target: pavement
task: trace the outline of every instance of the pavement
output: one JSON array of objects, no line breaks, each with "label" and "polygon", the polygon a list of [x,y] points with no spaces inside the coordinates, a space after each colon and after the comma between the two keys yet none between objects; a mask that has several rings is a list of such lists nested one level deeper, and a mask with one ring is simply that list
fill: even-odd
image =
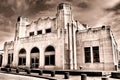
[{"label": "pavement", "polygon": [[0,73],[0,80],[49,80],[47,79],[39,78],[27,76],[16,75],[12,74]]},{"label": "pavement", "polygon": [[[37,77],[25,76],[24,76],[26,73],[22,72],[24,73],[19,73],[24,75],[17,75],[9,73],[10,74],[6,73],[0,73],[0,80],[49,80],[47,79],[42,78],[38,77],[40,78]],[[81,80],[81,76],[72,76],[71,74],[69,79],[64,79],[64,75],[55,75],[55,77],[53,77],[54,79],[59,80]],[[87,80],[102,80],[101,77],[91,77],[87,76]],[[47,77],[52,78],[50,76],[52,75],[49,74],[44,74],[41,76],[45,77],[49,78]],[[108,80],[120,80],[120,79],[109,78]],[[35,75],[39,76],[39,75],[35,73],[31,73],[30,75]]]}]

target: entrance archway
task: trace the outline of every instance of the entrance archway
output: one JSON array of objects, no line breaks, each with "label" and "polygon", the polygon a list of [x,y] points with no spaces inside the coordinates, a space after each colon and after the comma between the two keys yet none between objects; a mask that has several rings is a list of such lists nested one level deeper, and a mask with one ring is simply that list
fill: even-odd
[{"label": "entrance archway", "polygon": [[19,56],[18,54],[19,58],[18,65],[21,66],[25,66],[26,64],[26,51],[24,48],[20,49],[19,54]]},{"label": "entrance archway", "polygon": [[45,64],[46,66],[51,65],[55,65],[55,48],[53,46],[49,45],[45,50]]},{"label": "entrance archway", "polygon": [[39,66],[39,54],[40,52],[38,48],[36,47],[35,47],[33,48],[32,48],[31,53],[30,57],[31,55],[30,62],[31,60],[30,64],[31,62],[30,67],[33,68],[38,68]]}]

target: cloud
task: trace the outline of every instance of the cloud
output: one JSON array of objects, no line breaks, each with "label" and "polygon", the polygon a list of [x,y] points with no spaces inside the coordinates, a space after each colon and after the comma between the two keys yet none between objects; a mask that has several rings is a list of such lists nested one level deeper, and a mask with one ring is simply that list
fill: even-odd
[{"label": "cloud", "polygon": [[120,3],[119,1],[116,5],[110,8],[107,8],[106,11],[114,12],[118,14],[120,13]]},{"label": "cloud", "polygon": [[[0,33],[1,33],[0,36],[4,37],[5,35],[5,38],[3,38],[3,41],[8,38],[12,36],[13,39],[14,37],[14,32],[15,28],[16,20],[18,16],[24,16],[34,20],[34,18],[45,17],[46,15],[46,17],[50,16],[55,17],[56,12],[57,8],[57,4],[65,2],[66,3],[70,3],[72,6],[72,12],[76,20],[77,20],[83,23],[87,24],[91,26],[95,26],[99,24],[109,24],[113,26],[115,26],[110,23],[113,21],[114,22],[119,22],[115,20],[115,18],[117,19],[116,15],[113,13],[118,12],[119,12],[120,6],[120,1],[118,0],[99,0],[0,0]],[[117,29],[118,27],[117,28],[115,27],[115,29],[112,27],[113,30]],[[114,20],[113,18],[114,16]]]},{"label": "cloud", "polygon": [[89,4],[85,2],[80,2],[78,5],[78,7],[85,9],[86,8],[90,8]]},{"label": "cloud", "polygon": [[[42,11],[51,10],[54,6],[55,8],[54,4],[47,3],[47,0],[36,0],[36,2],[30,6],[29,11],[30,12],[34,14],[40,11]],[[28,14],[29,14],[29,13],[28,12]]]}]

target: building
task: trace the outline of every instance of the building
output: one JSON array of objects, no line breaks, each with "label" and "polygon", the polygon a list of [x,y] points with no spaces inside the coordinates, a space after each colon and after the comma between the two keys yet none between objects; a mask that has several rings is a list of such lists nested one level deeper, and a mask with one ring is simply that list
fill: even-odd
[{"label": "building", "polygon": [[5,42],[4,47],[4,52],[2,62],[2,66],[10,65],[12,67],[26,67],[44,69],[67,69],[74,70],[82,68],[84,70],[114,70],[117,68],[118,64],[118,53],[117,44],[111,31],[109,26],[104,26],[93,28],[91,28],[84,24],[82,24],[75,20],[74,19],[71,9],[71,5],[66,3],[62,3],[58,5],[56,17],[52,19],[48,17],[44,19],[40,18],[37,20],[30,23],[28,19],[23,17],[18,17],[16,25],[15,40],[10,42]]}]

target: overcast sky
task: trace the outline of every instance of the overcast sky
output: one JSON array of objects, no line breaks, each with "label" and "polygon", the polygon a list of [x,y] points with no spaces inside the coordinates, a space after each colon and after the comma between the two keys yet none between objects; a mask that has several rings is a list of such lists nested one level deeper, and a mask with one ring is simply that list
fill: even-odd
[{"label": "overcast sky", "polygon": [[55,17],[55,16],[57,9],[57,5],[64,2],[69,3],[72,5],[72,11],[76,20],[80,21],[82,23],[87,24],[92,27],[99,26],[104,24],[106,25],[110,25],[115,37],[118,44],[119,46],[120,44],[120,36],[119,38],[120,30],[120,0],[0,0],[0,37],[0,45],[1,43],[0,49],[4,48],[3,47],[3,43],[6,41],[9,41],[14,40],[15,26],[16,20],[18,16],[22,16],[27,17],[31,20],[36,20],[41,17]]}]

